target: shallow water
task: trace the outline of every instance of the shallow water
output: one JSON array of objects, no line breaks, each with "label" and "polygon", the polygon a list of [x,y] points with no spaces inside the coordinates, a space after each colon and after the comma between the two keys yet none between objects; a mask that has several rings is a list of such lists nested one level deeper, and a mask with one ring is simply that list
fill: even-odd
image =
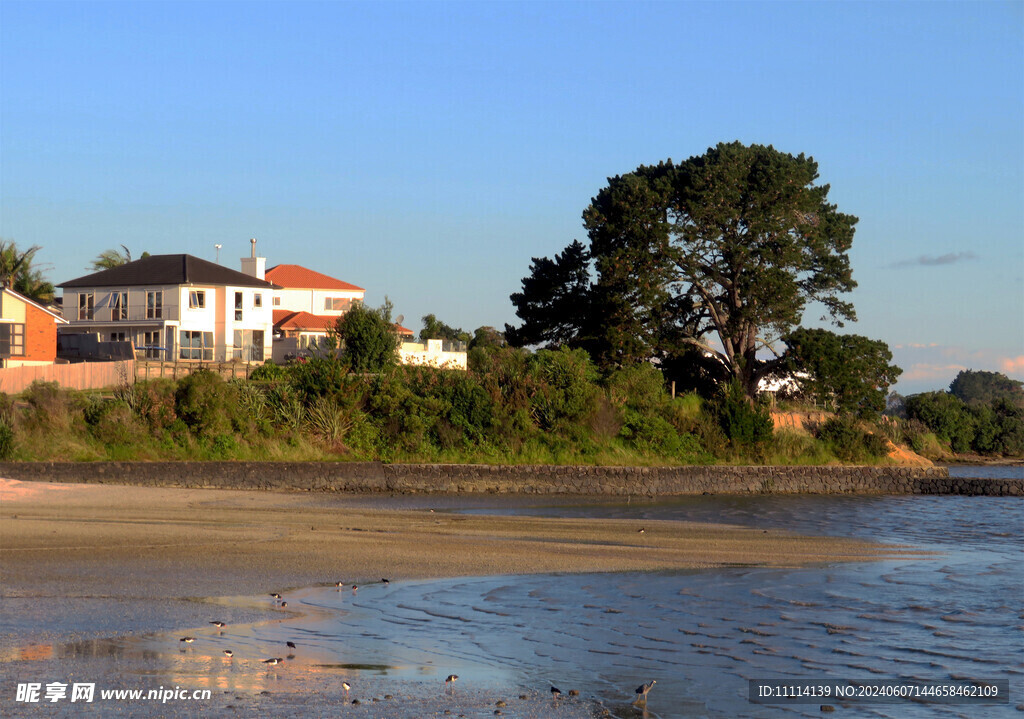
[{"label": "shallow water", "polygon": [[304,597],[301,604],[324,611],[317,620],[268,628],[267,641],[282,640],[286,632],[327,661],[343,662],[348,655],[395,672],[458,673],[466,685],[574,689],[627,717],[633,688],[653,678],[658,680],[647,709],[651,717],[820,715],[819,705],[761,706],[749,704],[747,680],[773,677],[789,682],[858,679],[941,681],[953,679],[1008,680],[1013,694],[1009,704],[963,706],[910,703],[855,705],[859,716],[993,716],[1017,714],[1024,674],[1022,539],[1024,504],[1019,499],[969,497],[759,497],[755,498],[693,498],[668,502],[579,504],[508,508],[513,512],[545,515],[704,520],[789,529],[803,533],[868,537],[942,552],[936,558],[836,565],[809,569],[735,568],[689,572],[501,577],[370,585],[357,591],[315,590]]},{"label": "shallow water", "polygon": [[[349,716],[406,717],[443,715],[491,716],[496,697],[509,703],[504,716],[587,716],[588,699],[619,717],[644,716],[630,704],[636,686],[656,678],[647,710],[648,717],[821,716],[820,703],[852,716],[951,717],[1019,716],[1024,702],[1024,571],[1021,566],[1024,504],[1019,498],[794,496],[692,497],[665,501],[589,502],[498,497],[448,498],[417,496],[358,500],[398,508],[429,507],[444,511],[635,519],[653,534],[659,520],[712,521],[814,534],[860,537],[936,551],[934,558],[782,569],[747,567],[681,572],[490,577],[367,585],[358,589],[310,588],[288,596],[289,608],[304,613],[262,623],[197,629],[197,642],[184,649],[175,633],[56,647],[47,667],[73,667],[80,676],[99,661],[104,676],[121,685],[155,684],[211,687],[223,696],[203,713],[320,716],[328,706],[344,708]],[[836,699],[797,705],[751,705],[747,680],[769,678],[792,683],[826,679],[1009,680],[1011,698],[1007,704],[943,705],[917,703],[844,705]],[[262,597],[228,601],[235,611],[274,610],[273,599]],[[188,716],[188,708],[132,706],[137,716]],[[336,689],[343,677],[364,702],[360,709],[342,705]],[[558,707],[546,694],[550,685],[581,692],[578,700],[565,695]],[[387,692],[408,694],[405,705],[368,703]],[[290,655],[279,668],[265,668],[262,658]],[[455,688],[446,693],[442,679],[452,672],[460,676]],[[522,692],[530,699],[517,710],[514,702]],[[335,689],[326,700],[320,693],[326,685]],[[222,656],[225,647],[236,653],[230,661]]]}]

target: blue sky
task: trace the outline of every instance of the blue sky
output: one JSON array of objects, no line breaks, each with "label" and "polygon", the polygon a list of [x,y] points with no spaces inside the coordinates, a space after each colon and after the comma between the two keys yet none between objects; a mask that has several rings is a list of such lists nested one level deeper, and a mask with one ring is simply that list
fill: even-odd
[{"label": "blue sky", "polygon": [[533,256],[553,256],[575,238],[585,240],[580,214],[610,176],[671,157],[680,161],[724,140],[766,144],[814,157],[839,209],[860,217],[851,257],[858,288],[852,295],[860,320],[844,329],[889,343],[905,373],[896,388],[904,393],[946,387],[961,368],[996,370],[1024,380],[1024,2],[339,3],[24,3],[0,1],[0,238],[43,247],[38,257],[55,283],[81,276],[101,250],[126,245],[135,253],[187,253],[223,262],[236,268],[254,236],[269,264],[299,263],[367,288],[367,301],[377,306],[387,295],[414,330],[426,312],[466,329],[517,321],[508,296],[519,289]]}]

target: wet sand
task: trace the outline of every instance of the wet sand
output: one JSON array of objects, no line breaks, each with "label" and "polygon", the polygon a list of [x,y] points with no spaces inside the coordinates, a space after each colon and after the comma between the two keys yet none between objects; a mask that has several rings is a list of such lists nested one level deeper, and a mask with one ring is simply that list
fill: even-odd
[{"label": "wet sand", "polygon": [[[798,536],[779,531],[694,523],[461,515],[439,511],[368,508],[364,502],[338,495],[28,483],[0,479],[0,588],[5,616],[0,641],[0,659],[17,664],[25,657],[24,645],[69,643],[206,626],[213,602],[230,623],[262,621],[287,611],[263,602],[216,599],[227,597],[266,597],[268,593],[343,581],[348,585],[393,580],[505,574],[636,571],[731,566],[796,566],[839,561],[860,561],[893,557],[900,549],[847,539]],[[57,651],[46,665],[63,666]]]}]

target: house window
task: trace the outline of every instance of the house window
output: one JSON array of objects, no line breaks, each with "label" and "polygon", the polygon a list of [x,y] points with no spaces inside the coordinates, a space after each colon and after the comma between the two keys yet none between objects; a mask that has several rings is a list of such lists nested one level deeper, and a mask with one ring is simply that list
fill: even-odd
[{"label": "house window", "polygon": [[213,332],[192,331],[182,330],[180,333],[180,358],[187,360],[196,360],[213,361]]},{"label": "house window", "polygon": [[273,299],[272,303],[274,307],[277,307],[281,305],[281,298],[277,296],[276,295]]},{"label": "house window", "polygon": [[352,300],[350,298],[332,297],[326,297],[325,302],[324,309],[330,311],[347,311],[351,305]]},{"label": "house window", "polygon": [[195,290],[189,291],[189,309],[205,309],[205,291]]},{"label": "house window", "polygon": [[243,292],[234,292],[234,321],[240,321],[243,319]]},{"label": "house window", "polygon": [[90,320],[94,319],[94,293],[79,293],[79,309],[78,320]]},{"label": "house window", "polygon": [[110,304],[111,312],[111,321],[128,320],[128,292],[115,292],[111,294]]},{"label": "house window", "polygon": [[146,315],[147,319],[162,319],[162,291],[147,291],[147,306]]},{"label": "house window", "polygon": [[122,342],[126,341],[126,332],[110,332],[110,342]]},{"label": "house window", "polygon": [[248,361],[264,361],[264,330],[234,330],[234,341],[233,358]]},{"label": "house window", "polygon": [[254,308],[262,308],[262,293],[254,293],[253,304]]},{"label": "house window", "polygon": [[143,336],[144,340],[144,354],[147,359],[160,359],[163,349],[161,346],[161,331],[156,331],[150,332],[146,331]]},{"label": "house window", "polygon": [[0,357],[24,356],[25,352],[25,345],[24,341],[25,331],[25,324],[21,323],[0,323]]}]

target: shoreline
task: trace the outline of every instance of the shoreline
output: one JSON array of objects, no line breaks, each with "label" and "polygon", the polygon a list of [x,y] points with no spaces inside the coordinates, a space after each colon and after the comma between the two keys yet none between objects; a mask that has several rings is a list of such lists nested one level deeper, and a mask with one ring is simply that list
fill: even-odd
[{"label": "shoreline", "polygon": [[381,579],[438,579],[465,576],[667,570],[732,566],[794,567],[839,561],[867,561],[908,555],[903,548],[844,538],[798,536],[781,531],[699,523],[564,519],[450,513],[442,511],[367,507],[362,498],[316,493],[59,484],[0,480],[0,555],[4,563],[2,596],[16,600],[193,602],[206,597],[253,596],[300,587],[376,582]]},{"label": "shoreline", "polygon": [[[324,493],[161,488],[0,480],[0,555],[4,568],[1,590],[7,626],[0,636],[0,663],[9,677],[64,681],[68,671],[108,685],[137,686],[141,677],[189,686],[223,676],[219,650],[179,650],[176,636],[187,631],[201,638],[213,632],[208,622],[220,618],[235,627],[284,625],[301,619],[291,608],[280,609],[268,595],[335,583],[379,585],[382,577],[399,580],[588,572],[638,572],[726,567],[796,567],[929,556],[928,552],[852,539],[802,536],[779,530],[672,521],[598,520],[448,513],[439,497],[438,509],[379,509],[387,500]],[[231,669],[230,698],[215,697],[202,713],[232,717],[240,704],[249,713],[319,714],[321,703],[347,702],[335,685],[351,671],[377,694],[361,694],[363,706],[345,706],[346,717],[376,716],[387,706],[388,716],[408,719],[448,708],[474,716],[504,700],[504,716],[527,719],[550,715],[551,699],[536,691],[521,701],[510,687],[465,686],[455,699],[439,693],[439,684],[345,668],[269,672],[258,658],[240,656]],[[591,717],[597,709],[588,697],[579,697],[576,705],[559,705],[559,716]],[[126,661],[145,670],[126,674],[119,668]],[[194,716],[186,707],[160,716]],[[370,597],[375,587],[366,585],[360,594]],[[194,661],[206,670],[188,669]]]}]

